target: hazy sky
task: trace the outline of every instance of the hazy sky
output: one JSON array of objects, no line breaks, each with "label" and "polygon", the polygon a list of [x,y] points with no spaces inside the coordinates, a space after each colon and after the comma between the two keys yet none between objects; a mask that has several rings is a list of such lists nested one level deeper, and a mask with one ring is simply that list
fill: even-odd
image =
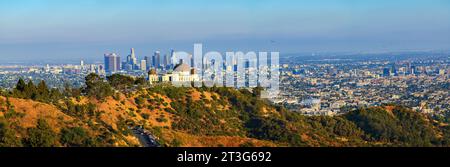
[{"label": "hazy sky", "polygon": [[45,59],[96,59],[101,60],[104,52],[117,52],[124,57],[133,46],[139,57],[149,55],[157,49],[167,53],[170,48],[192,52],[192,45],[196,42],[204,43],[205,50],[279,51],[283,53],[344,51],[384,51],[450,49],[450,0],[273,0],[202,0],[38,0],[0,0],[0,61],[16,61],[26,59],[40,60]]}]

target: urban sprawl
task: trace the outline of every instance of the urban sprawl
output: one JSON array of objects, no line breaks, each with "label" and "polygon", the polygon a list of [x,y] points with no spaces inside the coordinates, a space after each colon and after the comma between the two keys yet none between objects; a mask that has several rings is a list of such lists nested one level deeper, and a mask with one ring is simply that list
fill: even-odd
[{"label": "urban sprawl", "polygon": [[[280,55],[280,93],[273,102],[282,105],[295,112],[299,112],[308,115],[338,115],[344,112],[343,108],[350,109],[360,107],[379,106],[387,104],[395,104],[409,107],[419,112],[434,114],[441,114],[450,112],[450,60],[449,53],[444,52],[439,54],[433,53],[421,53],[420,56],[414,54],[410,56],[395,56],[388,54],[374,58],[367,55],[356,58],[347,58],[332,56],[286,56]],[[85,76],[91,73],[96,73],[102,76],[106,76],[115,73],[124,74],[139,77],[144,77],[150,82],[161,82],[177,80],[184,81],[199,81],[201,78],[193,67],[187,63],[177,58],[176,52],[172,50],[165,55],[158,51],[151,56],[146,56],[139,60],[135,54],[134,49],[131,49],[131,53],[123,60],[115,53],[104,54],[104,63],[93,63],[89,64],[82,61],[78,64],[48,65],[6,65],[0,66],[0,87],[8,89],[13,88],[19,78],[23,78],[35,81],[44,80],[52,87],[62,89],[68,85],[75,87],[83,86]],[[225,65],[223,70],[236,70],[236,64]],[[250,69],[253,66],[245,66]]]}]

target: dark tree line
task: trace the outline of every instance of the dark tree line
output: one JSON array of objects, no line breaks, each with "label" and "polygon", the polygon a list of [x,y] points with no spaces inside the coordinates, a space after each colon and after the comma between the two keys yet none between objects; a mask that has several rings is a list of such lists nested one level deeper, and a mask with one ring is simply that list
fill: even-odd
[{"label": "dark tree line", "polygon": [[109,76],[105,79],[96,74],[92,73],[87,76],[85,80],[86,87],[82,91],[88,96],[97,98],[98,99],[103,99],[106,97],[114,95],[115,90],[125,93],[130,92],[141,86],[145,86],[147,83],[146,79],[142,77],[136,78],[119,74],[114,74]]},{"label": "dark tree line", "polygon": [[69,85],[65,85],[64,89],[60,90],[55,88],[49,88],[45,81],[40,81],[36,86],[31,79],[27,83],[23,78],[19,79],[14,89],[8,93],[1,91],[1,95],[2,94],[13,97],[25,99],[31,99],[37,101],[48,103],[53,103],[65,97],[78,97],[84,95],[102,100],[106,97],[114,95],[115,90],[126,93],[126,92],[130,92],[140,87],[148,85],[146,79],[142,77],[135,78],[128,76],[117,74],[112,75],[107,77],[106,79],[96,74],[92,73],[85,77],[85,86],[81,88],[73,88]]},{"label": "dark tree line", "polygon": [[36,101],[47,102],[47,103],[56,102],[62,97],[62,93],[57,89],[53,88],[54,89],[49,89],[45,81],[44,81],[39,82],[39,84],[35,85],[32,80],[29,80],[27,84],[23,79],[19,79],[18,83],[17,83],[15,88],[10,93],[11,96],[14,97],[26,99],[31,99]]},{"label": "dark tree line", "polygon": [[86,76],[85,81],[86,86],[83,90],[83,91],[86,95],[90,97],[94,97],[100,100],[106,97],[111,96],[114,94],[114,91],[108,82],[105,81],[105,79],[96,74],[93,73]]}]

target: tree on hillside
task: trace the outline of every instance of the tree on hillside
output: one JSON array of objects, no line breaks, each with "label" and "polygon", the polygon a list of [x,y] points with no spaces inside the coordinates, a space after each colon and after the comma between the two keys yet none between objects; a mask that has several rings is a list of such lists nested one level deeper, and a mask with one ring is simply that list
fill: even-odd
[{"label": "tree on hillside", "polygon": [[253,87],[252,92],[254,97],[259,98],[261,97],[261,92],[265,89],[263,87],[259,86],[254,88]]},{"label": "tree on hillside", "polygon": [[49,95],[47,95],[49,100],[53,102],[58,102],[59,99],[63,98],[63,94],[58,89],[54,88],[55,89],[51,89]]},{"label": "tree on hillside", "polygon": [[420,114],[402,107],[395,107],[394,111],[389,112],[384,109],[378,108],[360,109],[356,111],[353,111],[345,115],[346,119],[352,121],[374,140],[387,142],[404,146],[429,146],[436,143],[435,133],[432,126],[426,118]]},{"label": "tree on hillside", "polygon": [[80,88],[73,88],[70,84],[66,82],[64,85],[63,95],[67,97],[77,97],[81,96],[81,92],[82,93]]},{"label": "tree on hillside", "polygon": [[147,80],[143,77],[132,78],[134,77],[118,74],[114,74],[112,75],[107,77],[108,82],[111,86],[117,90],[124,91],[128,91],[135,86],[144,86],[147,84]]},{"label": "tree on hillside", "polygon": [[148,83],[146,79],[143,77],[138,77],[137,79],[136,77],[134,84],[140,86],[144,86]]},{"label": "tree on hillside", "polygon": [[25,82],[21,77],[16,85],[16,89],[19,91],[23,91],[22,92],[25,90],[26,84]]},{"label": "tree on hillside", "polygon": [[104,99],[105,97],[112,96],[114,93],[110,85],[102,78],[98,75],[94,73],[90,73],[85,79],[86,80],[85,82],[86,86],[84,89],[84,93],[91,97],[94,97],[98,99]]},{"label": "tree on hillside", "polygon": [[67,146],[74,147],[91,146],[92,142],[92,141],[84,129],[80,127],[74,127],[72,128],[65,128],[61,130],[61,138],[60,140],[62,144]]},{"label": "tree on hillside", "polygon": [[15,88],[12,93],[11,93],[13,97],[28,99],[36,100],[37,101],[49,103],[50,102],[56,102],[63,97],[61,93],[58,89],[49,89],[45,81],[41,80],[37,87],[30,79],[26,85],[24,79],[19,79],[19,80]]},{"label": "tree on hillside", "polygon": [[21,141],[17,138],[14,131],[10,129],[8,124],[5,122],[1,121],[0,124],[0,147],[21,147],[22,145]]},{"label": "tree on hillside", "polygon": [[37,95],[36,92],[36,88],[32,80],[29,80],[27,84],[26,83],[25,91],[24,89],[23,93],[25,97],[23,98],[28,98],[35,99]]},{"label": "tree on hillside", "polygon": [[114,74],[112,75],[107,77],[107,79],[110,85],[116,89],[119,90],[123,91],[128,89],[134,86],[135,82],[134,78],[132,78],[132,77],[119,74]]},{"label": "tree on hillside", "polygon": [[49,94],[48,86],[47,86],[45,81],[43,79],[38,85],[36,89],[36,93],[42,98],[46,98],[50,95]]},{"label": "tree on hillside", "polygon": [[35,91],[36,88],[33,83],[32,80],[29,80],[28,83],[24,83],[26,82],[21,78],[20,78],[16,85],[15,89],[13,90],[12,95],[13,97],[24,98],[29,98],[34,97],[36,96]]},{"label": "tree on hillside", "polygon": [[39,118],[37,128],[29,128],[28,130],[28,134],[29,138],[26,141],[27,145],[31,147],[52,147],[57,146],[57,140],[58,138],[56,133],[52,130],[50,126],[45,120]]},{"label": "tree on hillside", "polygon": [[284,120],[277,119],[273,118],[252,118],[250,121],[246,122],[246,127],[249,133],[249,136],[259,139],[268,140],[287,142],[288,142],[294,145],[300,145],[301,141],[298,134],[288,129],[287,124]]},{"label": "tree on hillside", "polygon": [[23,98],[24,94],[23,92],[25,91],[27,85],[23,79],[21,78],[20,78],[17,83],[16,86],[12,92],[12,96],[15,97]]}]

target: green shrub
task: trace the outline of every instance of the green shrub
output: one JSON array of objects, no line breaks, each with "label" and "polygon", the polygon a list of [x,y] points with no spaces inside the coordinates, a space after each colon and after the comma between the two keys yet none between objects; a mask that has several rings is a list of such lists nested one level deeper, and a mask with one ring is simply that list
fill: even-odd
[{"label": "green shrub", "polygon": [[64,128],[61,130],[61,134],[60,141],[63,145],[71,147],[81,147],[92,146],[92,140],[89,138],[91,138],[83,128],[79,127],[74,127],[70,128]]},{"label": "green shrub", "polygon": [[28,131],[28,136],[30,136],[26,140],[27,145],[31,147],[54,147],[58,145],[57,140],[58,142],[58,135],[53,131],[45,120],[39,119],[38,124],[36,128],[29,128]]}]

